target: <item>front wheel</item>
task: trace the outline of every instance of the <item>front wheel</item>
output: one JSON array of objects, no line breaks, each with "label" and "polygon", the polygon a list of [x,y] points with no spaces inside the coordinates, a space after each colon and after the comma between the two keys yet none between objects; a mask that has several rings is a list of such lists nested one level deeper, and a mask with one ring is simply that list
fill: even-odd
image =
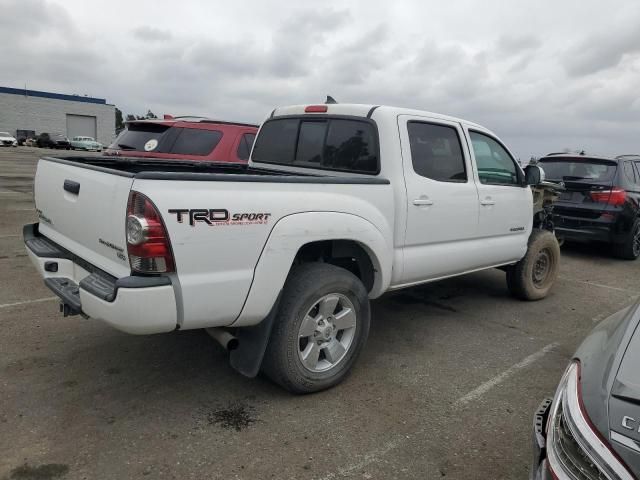
[{"label": "front wheel", "polygon": [[336,385],[344,379],[355,362],[367,339],[370,321],[370,307],[366,289],[357,277],[345,269],[322,263],[310,263],[294,267],[285,284],[278,311],[264,359],[262,369],[272,380],[293,393],[310,393],[326,389]]},{"label": "front wheel", "polygon": [[546,230],[535,230],[530,236],[526,254],[519,262],[507,269],[507,285],[512,295],[523,300],[538,300],[546,297],[558,276],[560,260],[560,248],[557,240],[553,233]]}]

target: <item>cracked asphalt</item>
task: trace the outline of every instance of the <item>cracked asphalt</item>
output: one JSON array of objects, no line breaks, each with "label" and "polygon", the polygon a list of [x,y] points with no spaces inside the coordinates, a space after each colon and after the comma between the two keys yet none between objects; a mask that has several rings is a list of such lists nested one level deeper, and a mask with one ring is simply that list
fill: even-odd
[{"label": "cracked asphalt", "polygon": [[531,416],[541,400],[550,395],[575,348],[598,321],[631,303],[640,295],[640,263],[615,260],[603,246],[566,245],[562,250],[561,275],[549,298],[528,304],[509,297],[502,271],[487,271],[386,295],[373,303],[373,321],[369,341],[351,376],[337,388],[310,396],[291,396],[264,378],[245,379],[228,366],[225,352],[203,332],[191,331],[149,336],[128,336],[99,323],[77,317],[64,318],[26,256],[21,236],[21,225],[35,220],[32,198],[32,181],[38,156],[53,153],[24,147],[0,150],[0,430],[0,479],[120,479],[124,478],[213,479],[527,479],[531,456]]}]

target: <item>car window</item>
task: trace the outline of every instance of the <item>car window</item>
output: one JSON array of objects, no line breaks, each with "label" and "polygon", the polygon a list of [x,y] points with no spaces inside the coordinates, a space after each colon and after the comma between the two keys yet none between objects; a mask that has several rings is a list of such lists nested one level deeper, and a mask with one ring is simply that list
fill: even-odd
[{"label": "car window", "polygon": [[202,156],[209,155],[217,145],[222,137],[221,131],[183,128],[173,145],[168,153],[187,155],[193,155]]},{"label": "car window", "polygon": [[357,173],[378,174],[377,139],[373,124],[367,121],[323,117],[318,119],[297,118],[277,119],[270,120],[265,123],[256,139],[252,157],[253,161],[260,162],[330,170],[347,171]]},{"label": "car window", "polygon": [[242,160],[248,160],[249,158],[252,146],[255,139],[255,134],[251,133],[244,133],[241,138],[238,146],[237,153],[238,158]]},{"label": "car window", "polygon": [[635,169],[633,163],[630,161],[626,161],[625,160],[623,169],[625,174],[625,175],[630,182],[634,184],[638,184],[639,183]]},{"label": "car window", "polygon": [[447,126],[415,121],[409,121],[408,130],[413,168],[418,175],[434,180],[444,182],[467,182],[465,163],[459,136],[455,128]]},{"label": "car window", "polygon": [[603,182],[611,182],[615,175],[617,168],[616,162],[607,160],[593,159],[586,157],[572,158],[574,157],[552,157],[540,159],[540,163],[545,173],[545,177],[550,180],[559,181],[580,181]]},{"label": "car window", "polygon": [[517,167],[515,161],[501,144],[489,136],[475,131],[470,131],[470,137],[476,161],[480,182],[484,184],[507,185],[519,185],[520,181]]}]

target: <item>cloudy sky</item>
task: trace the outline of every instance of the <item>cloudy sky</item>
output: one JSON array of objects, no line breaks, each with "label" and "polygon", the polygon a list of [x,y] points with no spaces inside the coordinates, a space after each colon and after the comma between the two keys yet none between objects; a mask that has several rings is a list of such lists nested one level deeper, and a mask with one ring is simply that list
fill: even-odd
[{"label": "cloudy sky", "polygon": [[202,1],[118,0],[0,0],[0,85],[102,97],[128,114],[145,112],[206,115],[224,119],[260,122],[276,105],[320,102],[329,93],[339,101],[405,106],[458,116],[483,124],[498,133],[522,159],[567,147],[608,154],[640,152],[640,0],[477,0],[423,1],[325,0]]}]

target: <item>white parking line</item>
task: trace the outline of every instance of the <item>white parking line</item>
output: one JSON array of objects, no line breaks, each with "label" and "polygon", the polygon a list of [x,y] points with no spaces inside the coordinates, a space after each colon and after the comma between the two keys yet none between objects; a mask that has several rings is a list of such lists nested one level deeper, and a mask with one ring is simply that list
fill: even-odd
[{"label": "white parking line", "polygon": [[[379,448],[368,452],[362,455],[362,460],[348,465],[319,478],[319,480],[332,480],[339,477],[343,477],[362,469],[370,464],[378,462],[389,452],[398,448],[410,438],[420,436],[426,434],[428,429],[423,427],[409,435],[398,436],[394,439],[387,442]],[[539,351],[532,354],[503,372],[489,380],[459,399],[454,403],[454,407],[458,407],[466,404],[480,397],[497,385],[504,381],[515,373],[529,366],[543,357],[558,347],[560,343],[553,343],[544,347]]]},{"label": "white parking line", "polygon": [[0,239],[9,238],[18,237],[22,236],[18,234],[8,234],[6,235],[0,235]]},{"label": "white parking line", "polygon": [[43,298],[31,300],[28,300],[10,303],[4,304],[0,304],[0,308],[6,308],[23,305],[35,303],[45,302],[47,301],[56,300],[60,299],[57,297],[47,297]]},{"label": "white parking line", "polygon": [[524,369],[540,359],[560,345],[557,343],[553,343],[546,346],[541,350],[530,355],[520,362],[515,364],[508,369],[482,384],[475,389],[460,398],[454,403],[454,407],[459,407],[468,403],[482,396],[494,387],[501,383],[518,371]]},{"label": "white parking line", "polygon": [[337,477],[343,477],[356,471],[361,470],[367,466],[380,460],[381,457],[400,446],[408,437],[402,436],[388,442],[379,448],[364,454],[361,460],[357,462],[338,469],[337,472],[330,473],[320,478],[319,480],[331,480]]},{"label": "white parking line", "polygon": [[638,294],[639,292],[633,290],[617,287],[602,284],[581,280],[574,279],[562,276],[558,277],[562,280],[573,282],[596,287],[608,289],[618,291],[631,293]]}]

